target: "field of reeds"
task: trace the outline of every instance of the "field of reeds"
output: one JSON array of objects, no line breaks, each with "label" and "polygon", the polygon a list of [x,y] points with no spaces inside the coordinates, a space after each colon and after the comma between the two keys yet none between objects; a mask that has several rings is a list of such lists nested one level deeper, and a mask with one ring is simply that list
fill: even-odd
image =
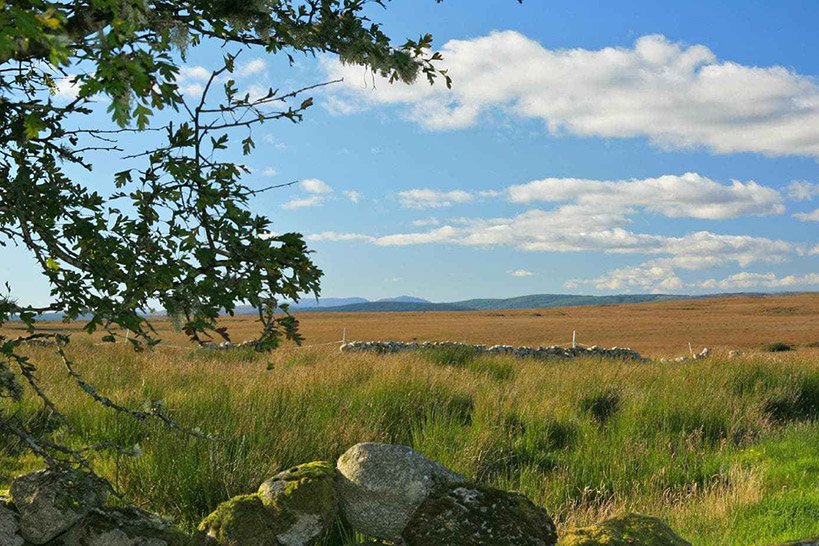
[{"label": "field of reeds", "polygon": [[[677,363],[639,363],[608,360],[544,361],[480,357],[457,351],[430,351],[399,355],[339,354],[337,347],[289,348],[265,355],[248,351],[185,350],[169,347],[138,355],[123,345],[101,346],[76,334],[69,348],[80,372],[115,401],[137,407],[160,399],[177,421],[217,436],[213,442],[189,437],[154,424],[142,425],[93,403],[67,376],[48,348],[29,348],[33,360],[42,364],[39,373],[57,405],[64,409],[72,426],[56,428],[36,406],[18,408],[41,430],[65,441],[80,443],[111,441],[133,447],[138,456],[100,455],[93,462],[131,501],[170,517],[189,529],[220,502],[234,495],[255,490],[260,482],[280,469],[315,459],[333,460],[355,442],[377,441],[407,444],[463,474],[488,484],[521,491],[549,510],[562,528],[583,525],[627,509],[662,516],[683,536],[696,545],[767,544],[819,535],[819,360],[815,349],[802,345],[790,351],[769,352],[764,346],[731,360],[720,354],[709,359]],[[0,490],[11,477],[38,465],[15,440],[0,440]]]}]

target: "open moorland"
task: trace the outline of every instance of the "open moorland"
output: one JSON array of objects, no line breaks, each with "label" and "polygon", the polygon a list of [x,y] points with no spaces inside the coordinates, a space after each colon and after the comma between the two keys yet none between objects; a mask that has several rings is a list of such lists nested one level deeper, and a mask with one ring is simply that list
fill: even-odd
[{"label": "open moorland", "polygon": [[[737,297],[633,305],[514,311],[380,314],[300,314],[306,348],[286,347],[269,355],[242,350],[218,351],[187,348],[166,322],[159,321],[167,345],[152,352],[136,354],[125,345],[99,345],[97,337],[75,333],[69,348],[80,373],[116,402],[136,406],[160,399],[178,422],[215,434],[216,441],[194,439],[152,424],[142,425],[97,405],[69,380],[49,348],[28,348],[45,386],[72,425],[57,428],[34,404],[16,408],[42,430],[68,443],[112,441],[136,447],[137,457],[97,455],[93,462],[130,500],[192,528],[222,500],[254,489],[278,470],[312,459],[332,460],[358,441],[404,443],[478,481],[522,492],[549,511],[563,530],[630,509],[663,517],[693,545],[770,544],[819,535],[819,294],[767,297]],[[710,358],[673,363],[606,360],[544,361],[506,357],[478,357],[461,351],[435,350],[395,355],[339,353],[336,342],[346,327],[349,340],[444,340],[521,345],[570,344],[573,329],[584,344],[629,346],[650,357],[677,357],[706,346],[714,351]],[[38,465],[13,438],[0,441],[0,490],[15,475]],[[225,321],[237,340],[251,338],[252,317],[238,317]],[[344,544],[362,540],[339,527],[327,543]],[[740,349],[743,354],[728,359],[727,351]]]}]

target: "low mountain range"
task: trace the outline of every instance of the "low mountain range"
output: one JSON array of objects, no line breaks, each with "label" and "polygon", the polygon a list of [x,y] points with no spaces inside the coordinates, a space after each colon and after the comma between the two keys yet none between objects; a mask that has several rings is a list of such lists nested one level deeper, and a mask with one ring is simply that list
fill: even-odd
[{"label": "low mountain range", "polygon": [[313,301],[303,300],[299,304],[291,306],[291,309],[306,312],[395,312],[418,311],[454,311],[520,309],[631,303],[638,303],[690,298],[699,296],[656,294],[645,294],[598,296],[556,294],[536,294],[509,298],[490,298],[436,303],[420,298],[406,296],[370,301],[360,298],[328,298],[318,300],[318,306]]}]

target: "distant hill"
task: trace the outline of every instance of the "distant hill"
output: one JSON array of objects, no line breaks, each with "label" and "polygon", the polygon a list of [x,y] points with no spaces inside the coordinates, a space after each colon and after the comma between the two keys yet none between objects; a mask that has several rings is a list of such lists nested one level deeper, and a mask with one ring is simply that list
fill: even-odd
[{"label": "distant hill", "polygon": [[404,296],[397,298],[389,298],[372,302],[360,302],[337,306],[310,307],[306,305],[298,307],[302,311],[345,312],[388,312],[490,310],[539,308],[649,302],[688,298],[693,296],[658,295],[652,294],[597,296],[554,294],[536,294],[510,298],[486,299],[476,299],[452,302],[434,303],[418,298]]},{"label": "distant hill", "polygon": [[446,303],[386,301],[373,301],[375,302],[360,303],[334,307],[308,308],[299,309],[304,312],[397,312],[420,311],[465,311],[471,309],[450,303]]},{"label": "distant hill", "polygon": [[419,303],[424,304],[431,303],[430,301],[425,299],[416,297],[408,296],[398,296],[400,297],[388,298],[383,298],[376,301],[379,302],[388,302],[411,303]]},{"label": "distant hill", "polygon": [[691,296],[660,295],[652,294],[598,296],[556,294],[537,294],[503,299],[476,299],[454,302],[453,305],[474,310],[523,309],[574,306],[599,305],[630,303],[639,303],[687,298]]},{"label": "distant hill", "polygon": [[[358,297],[340,298],[304,299],[299,304],[291,305],[291,310],[302,312],[398,312],[449,311],[478,311],[546,308],[595,305],[609,305],[717,297],[744,296],[765,296],[770,294],[752,292],[754,293],[734,293],[699,295],[639,294],[630,294],[599,296],[563,294],[537,294],[508,298],[487,298],[437,303],[413,296],[401,296],[373,301]],[[236,306],[235,315],[255,314],[257,310],[247,305]],[[39,320],[61,320],[62,313],[49,313],[39,317]],[[156,312],[151,316],[163,316],[163,312]],[[777,295],[793,294],[789,292]],[[80,316],[80,320],[89,318]]]}]

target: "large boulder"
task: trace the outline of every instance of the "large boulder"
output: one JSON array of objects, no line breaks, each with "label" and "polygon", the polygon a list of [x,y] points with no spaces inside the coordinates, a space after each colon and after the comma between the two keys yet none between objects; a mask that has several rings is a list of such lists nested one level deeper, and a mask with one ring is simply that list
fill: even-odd
[{"label": "large boulder", "polygon": [[256,494],[238,496],[222,504],[200,523],[198,537],[200,544],[210,544],[222,546],[304,546],[317,544],[326,533],[337,514],[338,506],[334,485],[335,468],[329,462],[314,462],[298,466],[276,475],[263,483]]},{"label": "large boulder", "polygon": [[556,527],[547,512],[534,504],[521,494],[507,492],[476,484],[462,484],[440,489],[421,504],[409,520],[402,537],[407,546],[447,545],[452,546],[492,546],[502,544],[506,546],[553,546],[557,540]]},{"label": "large boulder", "polygon": [[94,509],[79,523],[64,534],[49,542],[49,546],[187,546],[191,539],[167,521],[157,516],[134,507],[126,508],[114,508]]},{"label": "large boulder", "polygon": [[419,505],[426,500],[433,490],[448,484],[464,482],[464,478],[406,446],[372,443],[361,443],[352,447],[338,459],[336,483],[341,511],[350,524],[357,530],[369,536],[389,540],[398,540],[408,521]]},{"label": "large boulder", "polygon": [[36,545],[44,544],[69,529],[81,520],[93,509],[102,505],[106,497],[106,487],[99,479],[87,473],[75,470],[63,471],[42,470],[19,477],[13,481],[11,489],[11,498],[20,516],[20,533],[25,540]]},{"label": "large boulder", "polygon": [[629,513],[603,521],[594,525],[569,531],[561,537],[560,546],[596,546],[600,545],[611,546],[691,546],[691,544],[679,536],[663,521],[654,517],[633,513]]},{"label": "large boulder", "polygon": [[4,496],[0,495],[0,546],[23,546],[24,540],[19,533],[20,529],[19,520],[19,516],[10,503]]}]

